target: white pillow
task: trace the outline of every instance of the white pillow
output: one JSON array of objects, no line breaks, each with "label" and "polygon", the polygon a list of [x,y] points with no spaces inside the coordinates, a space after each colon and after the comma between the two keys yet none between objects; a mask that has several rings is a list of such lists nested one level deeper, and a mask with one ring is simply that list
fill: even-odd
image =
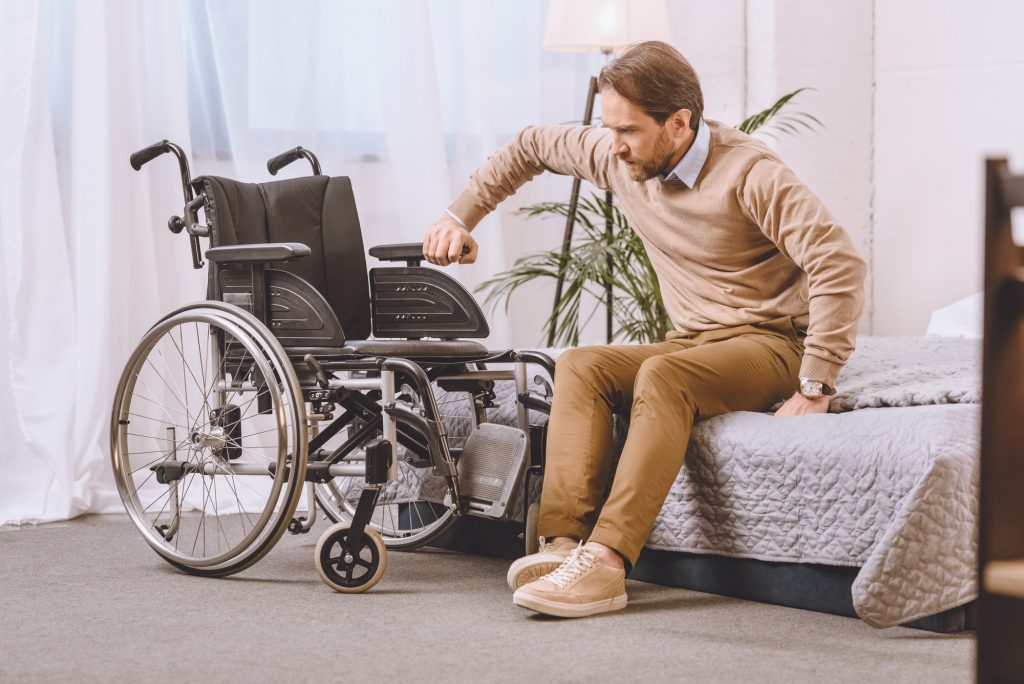
[{"label": "white pillow", "polygon": [[979,292],[932,312],[927,330],[927,335],[955,336],[969,338],[981,338],[983,331],[983,293]]}]

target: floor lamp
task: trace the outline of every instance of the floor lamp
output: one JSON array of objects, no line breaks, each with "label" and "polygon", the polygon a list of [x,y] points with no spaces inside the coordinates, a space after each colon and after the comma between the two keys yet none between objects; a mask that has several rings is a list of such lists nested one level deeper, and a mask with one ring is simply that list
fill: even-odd
[{"label": "floor lamp", "polygon": [[[656,40],[669,41],[668,18],[666,0],[551,0],[548,13],[543,44],[544,49],[557,52],[590,53],[600,52],[605,55],[606,64],[615,49],[642,40]],[[573,182],[563,239],[552,316],[556,311],[562,296],[564,281],[564,267],[569,254],[577,211],[581,180],[576,177]],[[591,124],[597,89],[597,78],[591,75],[582,124],[586,126]],[[606,342],[611,343],[613,335],[613,294],[610,282],[606,287]],[[609,208],[609,214],[606,220],[606,233],[610,241],[613,230],[611,208],[613,199],[611,191],[606,191],[606,202]],[[554,346],[555,326],[551,326],[547,346]],[[611,265],[609,256],[609,274]]]}]

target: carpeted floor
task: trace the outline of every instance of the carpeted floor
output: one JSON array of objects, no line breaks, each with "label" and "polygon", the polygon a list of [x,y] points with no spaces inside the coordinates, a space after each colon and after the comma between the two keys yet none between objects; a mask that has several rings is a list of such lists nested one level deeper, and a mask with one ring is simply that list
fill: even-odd
[{"label": "carpeted floor", "polygon": [[303,537],[288,536],[264,559],[239,576],[220,580],[194,578],[175,571],[146,546],[125,516],[91,516],[68,522],[26,528],[0,528],[0,682],[300,682],[304,681],[503,682],[685,681],[690,682],[967,682],[973,680],[974,634],[940,635],[903,628],[877,631],[856,620],[630,581],[627,585],[630,606],[623,612],[574,621],[539,616],[513,606],[505,581],[506,561],[432,550],[390,554],[386,577],[368,594],[340,596],[321,583],[312,563],[313,548],[324,523]]}]

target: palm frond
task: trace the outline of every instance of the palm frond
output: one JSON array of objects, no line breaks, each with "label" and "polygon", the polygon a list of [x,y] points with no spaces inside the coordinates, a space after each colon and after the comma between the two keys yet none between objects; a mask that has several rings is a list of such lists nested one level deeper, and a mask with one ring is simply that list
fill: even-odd
[{"label": "palm frond", "polygon": [[801,112],[780,116],[780,112],[791,103],[794,98],[802,92],[815,89],[809,88],[800,88],[782,96],[771,106],[746,118],[737,128],[748,134],[752,134],[760,129],[766,128],[760,132],[764,135],[772,136],[772,128],[790,133],[795,133],[794,123],[798,122],[808,130],[814,130],[815,126],[824,127],[823,123],[814,116]]}]

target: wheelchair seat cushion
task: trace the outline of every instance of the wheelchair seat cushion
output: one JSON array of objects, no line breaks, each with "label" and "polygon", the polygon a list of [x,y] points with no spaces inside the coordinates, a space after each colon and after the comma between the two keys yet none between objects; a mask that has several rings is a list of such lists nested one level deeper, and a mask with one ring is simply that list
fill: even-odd
[{"label": "wheelchair seat cushion", "polygon": [[464,340],[388,340],[351,340],[346,342],[341,354],[420,359],[424,358],[441,359],[481,358],[489,355],[487,348],[476,342]]}]

